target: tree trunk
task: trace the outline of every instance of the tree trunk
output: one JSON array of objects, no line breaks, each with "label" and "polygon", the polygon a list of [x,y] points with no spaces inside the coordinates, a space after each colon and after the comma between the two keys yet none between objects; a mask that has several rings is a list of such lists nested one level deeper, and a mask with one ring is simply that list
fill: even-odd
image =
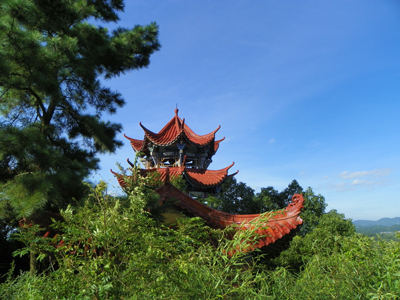
[{"label": "tree trunk", "polygon": [[33,251],[33,249],[30,253],[30,274],[32,274],[32,275],[36,273],[37,269],[37,268],[36,251]]}]

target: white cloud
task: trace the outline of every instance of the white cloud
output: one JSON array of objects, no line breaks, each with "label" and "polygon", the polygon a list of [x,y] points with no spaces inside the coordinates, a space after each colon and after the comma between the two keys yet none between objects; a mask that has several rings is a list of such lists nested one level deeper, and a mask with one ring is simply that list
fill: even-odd
[{"label": "white cloud", "polygon": [[358,185],[366,183],[366,180],[362,180],[356,179],[352,181],[351,184],[352,185]]},{"label": "white cloud", "polygon": [[371,188],[388,184],[388,179],[383,177],[390,175],[392,170],[389,168],[382,168],[369,171],[359,171],[351,172],[345,171],[335,176],[326,176],[322,179],[328,180],[328,177],[330,182],[323,185],[327,189],[336,191],[341,192],[349,191],[361,188]]},{"label": "white cloud", "polygon": [[352,190],[355,188],[353,186],[353,188],[349,186],[344,182],[341,182],[337,183],[330,183],[324,186],[330,190],[334,190],[340,192],[342,192]]},{"label": "white cloud", "polygon": [[383,177],[388,175],[391,173],[391,169],[387,168],[383,168],[381,169],[377,169],[370,171],[358,171],[350,173],[346,171],[342,172],[339,176],[340,177],[343,179],[348,180],[355,179],[367,176],[374,177]]}]

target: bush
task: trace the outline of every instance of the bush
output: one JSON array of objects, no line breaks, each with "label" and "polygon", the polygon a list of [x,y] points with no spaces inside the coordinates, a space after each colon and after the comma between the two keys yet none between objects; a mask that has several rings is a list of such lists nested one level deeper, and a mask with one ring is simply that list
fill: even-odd
[{"label": "bush", "polygon": [[[255,279],[252,266],[238,254],[230,258],[225,253],[239,243],[246,244],[247,240],[242,237],[236,241],[225,241],[223,232],[212,230],[199,218],[180,219],[175,230],[158,226],[145,209],[147,197],[140,189],[134,191],[125,202],[103,195],[104,186],[95,190],[83,207],[77,208],[70,207],[61,213],[66,221],[53,225],[63,233],[52,239],[34,235],[35,228],[31,227],[19,233],[18,238],[28,245],[17,253],[23,255],[35,250],[39,260],[52,258],[52,263],[46,273],[31,275],[25,272],[17,278],[10,278],[0,287],[0,297],[14,299],[120,299],[124,298],[153,299],[210,299],[219,297],[238,298],[242,299],[254,295],[254,290],[249,288]],[[209,242],[213,239],[219,241],[220,245],[217,249]]]}]

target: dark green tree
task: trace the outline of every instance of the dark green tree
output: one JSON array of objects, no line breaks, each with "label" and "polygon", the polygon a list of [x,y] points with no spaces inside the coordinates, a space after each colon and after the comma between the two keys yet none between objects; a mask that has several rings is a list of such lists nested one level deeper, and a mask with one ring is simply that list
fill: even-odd
[{"label": "dark green tree", "polygon": [[85,187],[81,184],[82,180],[99,167],[96,153],[113,153],[122,143],[116,139],[116,135],[121,129],[121,125],[100,119],[104,113],[114,114],[117,108],[124,106],[124,98],[118,93],[105,86],[102,80],[118,76],[126,72],[148,66],[150,55],[159,49],[158,26],[154,23],[144,27],[136,25],[133,29],[118,28],[112,32],[96,24],[119,21],[118,12],[123,12],[123,0],[90,0],[86,1],[68,0],[3,0],[0,5],[0,178],[1,185],[0,205],[7,203],[11,205],[19,217],[31,216],[43,210],[56,210],[67,205],[72,199],[81,197]]},{"label": "dark green tree", "polygon": [[294,194],[301,194],[303,193],[303,189],[296,180],[292,180],[292,181],[288,186],[288,187],[283,190],[279,193],[279,196],[281,200],[283,207],[286,207],[291,201],[292,203],[292,198]]},{"label": "dark green tree", "polygon": [[285,208],[292,200],[293,195],[297,193],[303,193],[303,189],[295,179],[285,189],[280,192],[272,187],[262,188],[260,192],[256,194],[253,189],[242,182],[237,182],[236,178],[228,178],[222,185],[221,190],[217,195],[211,196],[203,201],[212,207],[225,212],[243,214],[254,214],[277,210]]},{"label": "dark green tree", "polygon": [[300,229],[299,235],[304,236],[309,233],[312,232],[315,227],[320,223],[321,217],[325,214],[325,210],[327,206],[325,199],[321,194],[315,195],[311,187],[308,187],[306,191],[303,194],[304,200],[304,207],[301,216],[303,220],[303,224]]},{"label": "dark green tree", "polygon": [[279,192],[271,186],[265,188],[261,188],[261,191],[255,195],[254,201],[256,202],[260,210],[260,212],[264,212],[274,210],[278,210],[284,207],[284,203],[281,199]]},{"label": "dark green tree", "polygon": [[[122,143],[115,138],[122,125],[102,120],[103,113],[115,113],[117,108],[124,106],[124,98],[118,93],[105,86],[102,80],[112,78],[133,70],[148,66],[150,55],[159,49],[157,24],[153,23],[145,27],[137,26],[131,29],[119,28],[110,33],[107,28],[95,24],[119,21],[118,12],[123,12],[123,0],[3,0],[0,5],[0,211],[11,211],[5,218],[9,227],[16,225],[9,219],[25,217],[28,222],[40,218],[43,211],[57,211],[73,201],[82,198],[86,189],[82,182],[98,165],[97,153],[113,153]],[[35,257],[31,254],[31,270],[35,269]]]},{"label": "dark green tree", "polygon": [[208,197],[208,198],[201,200],[205,203],[211,207],[225,212],[239,214],[245,214],[258,213],[258,209],[254,200],[254,190],[243,182],[239,182],[239,184],[235,178],[229,178],[221,185],[221,191],[217,195]]},{"label": "dark green tree", "polygon": [[264,212],[273,210],[277,210],[285,208],[292,200],[293,195],[297,193],[301,194],[303,191],[303,189],[295,179],[288,185],[289,186],[280,192],[279,192],[271,186],[266,188],[261,188],[260,192],[256,194],[254,200],[259,208],[259,212]]}]

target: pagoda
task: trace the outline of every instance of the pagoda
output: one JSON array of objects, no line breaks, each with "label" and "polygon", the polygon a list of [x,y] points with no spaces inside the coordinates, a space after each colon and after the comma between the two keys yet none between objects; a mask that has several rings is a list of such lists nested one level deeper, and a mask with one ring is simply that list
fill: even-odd
[{"label": "pagoda", "polygon": [[[178,109],[175,109],[175,115],[158,133],[154,133],[139,123],[144,132],[144,138],[140,140],[123,135],[129,140],[133,150],[137,153],[144,168],[139,170],[141,176],[147,176],[151,173],[157,174],[163,184],[155,190],[160,196],[160,206],[169,199],[174,199],[173,208],[165,213],[167,223],[172,223],[183,214],[190,217],[200,217],[211,227],[217,229],[223,229],[231,225],[237,225],[239,230],[254,229],[252,224],[260,218],[262,214],[252,214],[244,215],[225,213],[212,208],[196,200],[197,196],[204,197],[209,193],[213,194],[219,191],[222,183],[228,178],[237,175],[238,171],[228,176],[228,171],[235,163],[220,170],[207,170],[223,139],[215,140],[215,135],[220,126],[209,134],[199,135],[193,132],[185,122],[185,119],[181,119],[178,115]],[[295,193],[290,204],[283,210],[276,212],[271,212],[271,218],[257,230],[258,241],[249,248],[240,251],[244,252],[258,248],[263,248],[265,252],[275,255],[287,247],[302,221],[300,215],[304,200],[302,195]],[[182,191],[170,184],[170,179],[179,176],[183,177],[188,185],[189,194]],[[121,187],[125,189],[127,185],[122,175],[110,171],[116,176]],[[134,166],[128,159],[128,163],[133,167]]]},{"label": "pagoda", "polygon": [[[168,167],[171,178],[181,176],[186,180],[188,189],[190,195],[196,197],[205,197],[209,194],[214,194],[219,192],[222,183],[228,178],[237,174],[238,172],[228,175],[228,171],[234,164],[219,170],[208,170],[208,167],[212,161],[212,158],[217,151],[220,143],[226,138],[215,140],[215,135],[221,126],[206,135],[199,135],[193,132],[183,119],[178,116],[178,109],[175,109],[175,115],[157,134],[151,131],[139,123],[144,132],[144,138],[140,140],[131,138],[124,135],[129,141],[134,151],[139,154],[140,160],[145,169],[140,170],[141,175],[145,176],[149,173],[157,172],[162,182],[165,178],[165,173]],[[121,185],[125,186],[122,178],[118,176]],[[128,158],[128,162],[132,167],[133,165]]]}]

